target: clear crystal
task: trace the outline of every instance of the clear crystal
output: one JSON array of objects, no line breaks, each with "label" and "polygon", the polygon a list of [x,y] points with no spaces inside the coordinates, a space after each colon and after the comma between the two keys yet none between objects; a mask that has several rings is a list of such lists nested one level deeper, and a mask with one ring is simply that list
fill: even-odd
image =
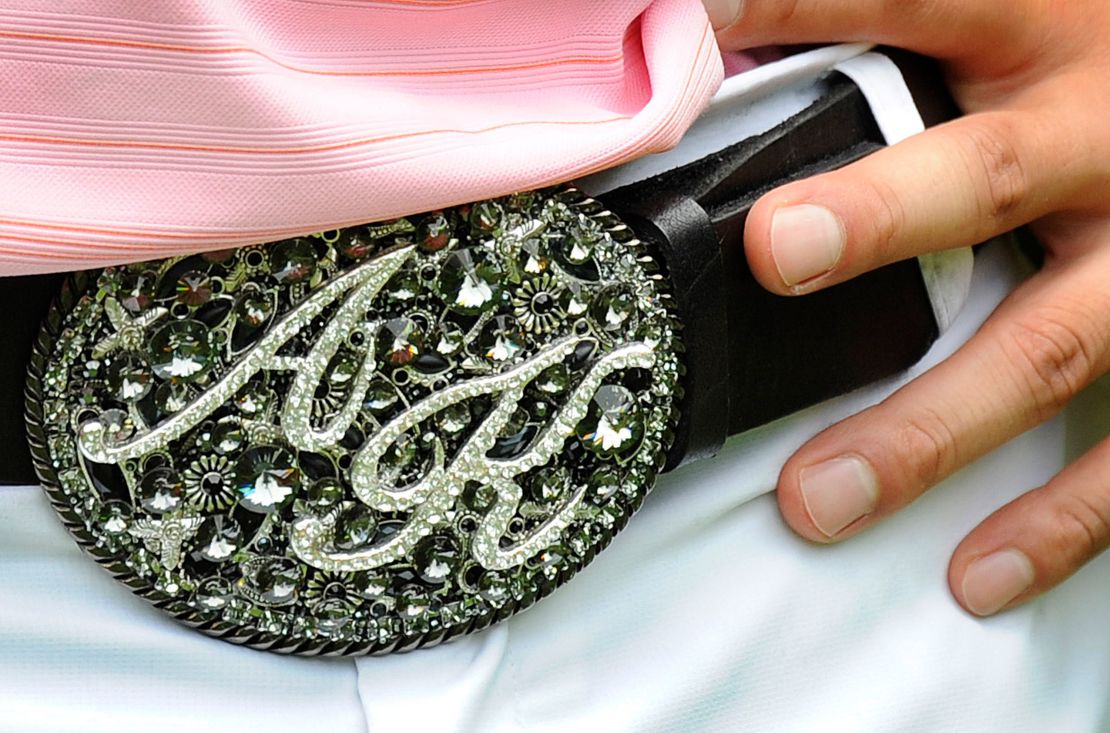
[{"label": "clear crystal", "polygon": [[150,363],[156,375],[163,379],[186,380],[196,380],[211,364],[214,354],[209,338],[208,328],[203,323],[193,320],[183,320],[167,323],[154,332],[148,343],[148,351]]},{"label": "clear crystal", "polygon": [[503,273],[499,264],[487,251],[474,248],[453,251],[445,261],[435,285],[436,292],[443,300],[449,309],[464,315],[477,315],[494,306],[500,297]]},{"label": "clear crystal", "polygon": [[140,356],[133,354],[126,354],[115,359],[109,372],[108,381],[109,386],[116,398],[123,402],[137,402],[146,396],[152,389],[153,373],[145,361]]},{"label": "clear crystal", "polygon": [[505,363],[513,360],[524,347],[525,343],[524,336],[516,320],[510,316],[495,316],[483,329],[479,337],[478,345],[486,359],[494,363]]},{"label": "clear crystal", "polygon": [[159,468],[149,472],[140,479],[136,492],[137,497],[143,509],[153,514],[163,514],[177,509],[182,503],[184,499],[184,487],[182,481],[170,468]]},{"label": "clear crystal", "polygon": [[220,515],[207,517],[198,530],[193,540],[195,549],[193,555],[195,559],[216,563],[222,563],[232,558],[242,545],[242,531],[238,523],[233,519]]},{"label": "clear crystal", "polygon": [[577,431],[579,437],[586,446],[602,457],[623,456],[634,450],[643,438],[644,426],[642,410],[631,391],[621,385],[608,384],[600,386],[592,399],[587,415],[578,426]]},{"label": "clear crystal", "polygon": [[286,503],[300,485],[300,473],[295,457],[290,451],[278,446],[258,446],[247,450],[239,458],[236,469],[236,481],[240,496],[239,506],[258,513],[269,513],[277,511]]},{"label": "clear crystal", "polygon": [[606,287],[597,296],[590,309],[590,316],[600,330],[611,333],[620,333],[626,330],[635,320],[637,309],[635,296],[622,285]]}]

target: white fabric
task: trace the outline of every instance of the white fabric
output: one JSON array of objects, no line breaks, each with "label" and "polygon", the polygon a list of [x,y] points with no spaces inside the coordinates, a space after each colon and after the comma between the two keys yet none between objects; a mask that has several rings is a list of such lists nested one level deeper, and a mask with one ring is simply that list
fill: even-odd
[{"label": "white fabric", "polygon": [[[779,466],[809,435],[891,392],[907,375],[735,438],[718,458],[665,476],[640,513],[599,559],[554,596],[504,625],[439,648],[394,657],[353,660],[294,659],[243,649],[186,630],[116,584],[71,542],[37,487],[0,488],[0,733],[122,732],[485,731],[976,731],[1110,731],[1110,557],[1102,557],[1042,600],[987,621],[970,618],[950,598],[945,581],[948,557],[962,536],[993,509],[1048,478],[1084,444],[1107,431],[1109,399],[1091,393],[1065,416],[1011,443],[962,472],[896,517],[838,547],[816,547],[796,538],[781,522],[771,493]],[[1024,273],[1010,249],[994,245],[979,255],[968,305],[916,373],[958,347]]]}]

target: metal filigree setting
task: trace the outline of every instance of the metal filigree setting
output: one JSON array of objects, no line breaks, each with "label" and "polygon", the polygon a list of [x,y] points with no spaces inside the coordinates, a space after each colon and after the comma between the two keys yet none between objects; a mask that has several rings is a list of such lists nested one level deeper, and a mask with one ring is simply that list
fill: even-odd
[{"label": "metal filigree setting", "polygon": [[46,321],[31,366],[28,388],[28,431],[39,474],[63,520],[84,547],[130,588],[192,626],[230,641],[282,652],[316,654],[383,653],[433,644],[486,626],[534,603],[573,575],[606,545],[639,506],[664,460],[680,392],[677,326],[659,266],[626,226],[599,204],[570,187],[483,202],[442,212],[230,251],[117,267],[74,277]]}]

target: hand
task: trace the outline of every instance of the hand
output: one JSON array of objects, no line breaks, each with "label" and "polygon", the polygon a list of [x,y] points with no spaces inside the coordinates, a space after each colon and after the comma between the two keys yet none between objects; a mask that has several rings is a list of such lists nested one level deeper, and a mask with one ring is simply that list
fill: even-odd
[{"label": "hand", "polygon": [[[735,49],[773,44],[867,40],[911,49],[940,59],[957,100],[968,116],[921,134],[844,169],[782,187],[761,198],[748,220],[745,247],[753,272],[766,289],[785,295],[800,295],[830,286],[892,261],[977,242],[1030,222],[1046,249],[1046,266],[999,307],[978,333],[953,356],[879,404],[824,431],[799,450],[784,466],[777,485],[780,509],[793,530],[812,541],[829,542],[852,536],[907,504],[960,467],[1057,413],[1084,387],[1110,369],[1110,4],[1104,0],[705,0],[722,46]],[[949,583],[956,600],[970,612],[985,616],[1021,603],[1057,585],[1110,544],[1110,440],[1105,440],[1050,481],[995,512],[961,542],[949,565]]]}]

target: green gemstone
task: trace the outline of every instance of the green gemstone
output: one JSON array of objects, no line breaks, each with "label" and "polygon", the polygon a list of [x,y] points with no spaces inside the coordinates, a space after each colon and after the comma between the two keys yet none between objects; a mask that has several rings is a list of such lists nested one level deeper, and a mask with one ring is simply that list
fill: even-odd
[{"label": "green gemstone", "polygon": [[465,337],[461,327],[451,322],[441,322],[435,330],[433,341],[433,348],[440,354],[446,357],[450,357],[458,353],[463,348]]},{"label": "green gemstone", "polygon": [[326,478],[317,481],[310,486],[306,493],[307,501],[316,508],[325,509],[335,505],[343,498],[344,492],[343,487],[334,479]]},{"label": "green gemstone", "polygon": [[630,291],[623,286],[618,285],[605,288],[599,293],[590,308],[590,317],[599,329],[608,333],[619,333],[623,331],[635,322],[637,309],[635,297]]},{"label": "green gemstone", "polygon": [[108,375],[108,385],[118,400],[125,402],[137,402],[146,396],[152,389],[153,374],[150,368],[140,356],[132,354],[128,354],[115,359]]},{"label": "green gemstone", "polygon": [[419,543],[413,552],[413,568],[420,577],[427,583],[437,585],[442,584],[449,579],[456,569],[460,558],[460,551],[456,543],[449,537],[445,536],[427,537]]},{"label": "green gemstone", "polygon": [[565,498],[569,493],[571,482],[569,472],[564,468],[560,467],[538,474],[530,484],[531,495],[534,501],[543,504],[549,504],[557,502]]},{"label": "green gemstone", "polygon": [[165,414],[177,413],[186,407],[192,401],[193,393],[186,384],[168,382],[161,385],[156,389],[154,398],[157,406]]},{"label": "green gemstone", "polygon": [[550,259],[547,247],[543,240],[536,238],[529,238],[521,243],[516,256],[516,263],[519,271],[526,275],[537,276],[547,271],[550,265]]},{"label": "green gemstone", "polygon": [[435,291],[450,310],[465,315],[477,315],[494,306],[500,297],[503,272],[496,260],[486,251],[474,248],[453,251],[444,262],[440,273],[435,283]]},{"label": "green gemstone", "polygon": [[392,408],[398,401],[398,393],[391,383],[381,378],[376,378],[370,382],[363,403],[364,408],[375,414],[384,412]]},{"label": "green gemstone", "polygon": [[203,323],[193,320],[180,320],[165,324],[155,332],[148,342],[148,355],[151,366],[155,374],[161,378],[188,381],[198,378],[210,365],[214,356],[214,351],[209,341],[209,330]]},{"label": "green gemstone", "polygon": [[483,201],[472,205],[469,220],[473,230],[480,232],[492,232],[499,227],[504,216],[504,211],[499,203],[492,201]]},{"label": "green gemstone", "polygon": [[621,489],[622,485],[621,475],[615,470],[611,468],[603,468],[593,473],[590,478],[589,485],[590,490],[600,499],[608,499]]},{"label": "green gemstone", "polygon": [[251,290],[243,294],[236,303],[235,312],[239,321],[251,327],[258,327],[265,323],[273,313],[274,309],[272,301],[264,294],[258,291]]},{"label": "green gemstone", "polygon": [[557,395],[565,392],[570,383],[570,376],[566,365],[559,363],[545,369],[535,380],[534,384],[537,390],[546,395]]},{"label": "green gemstone", "polygon": [[221,420],[213,429],[211,437],[212,446],[216,453],[226,455],[232,453],[240,449],[245,441],[245,436],[239,421],[233,420]]},{"label": "green gemstone", "polygon": [[488,361],[495,363],[505,363],[513,360],[524,347],[525,339],[517,321],[510,316],[501,316],[494,317],[483,329],[478,340],[480,351]]},{"label": "green gemstone", "polygon": [[603,457],[625,457],[634,452],[644,435],[644,422],[642,410],[631,391],[620,385],[610,385],[600,386],[591,401],[588,412],[577,428],[577,436],[591,450]]},{"label": "green gemstone", "polygon": [[470,412],[465,403],[459,402],[442,409],[437,417],[437,425],[444,433],[451,434],[456,434],[462,432],[469,425],[471,417]]},{"label": "green gemstone", "polygon": [[304,281],[313,275],[317,266],[317,256],[315,247],[308,239],[298,238],[280,242],[272,246],[269,251],[269,259],[270,271],[275,279],[283,283],[294,283]]},{"label": "green gemstone", "polygon": [[369,508],[361,505],[354,505],[344,510],[336,520],[334,531],[334,544],[339,550],[351,551],[359,549],[368,545],[374,540],[377,532],[377,522],[375,516]]}]

